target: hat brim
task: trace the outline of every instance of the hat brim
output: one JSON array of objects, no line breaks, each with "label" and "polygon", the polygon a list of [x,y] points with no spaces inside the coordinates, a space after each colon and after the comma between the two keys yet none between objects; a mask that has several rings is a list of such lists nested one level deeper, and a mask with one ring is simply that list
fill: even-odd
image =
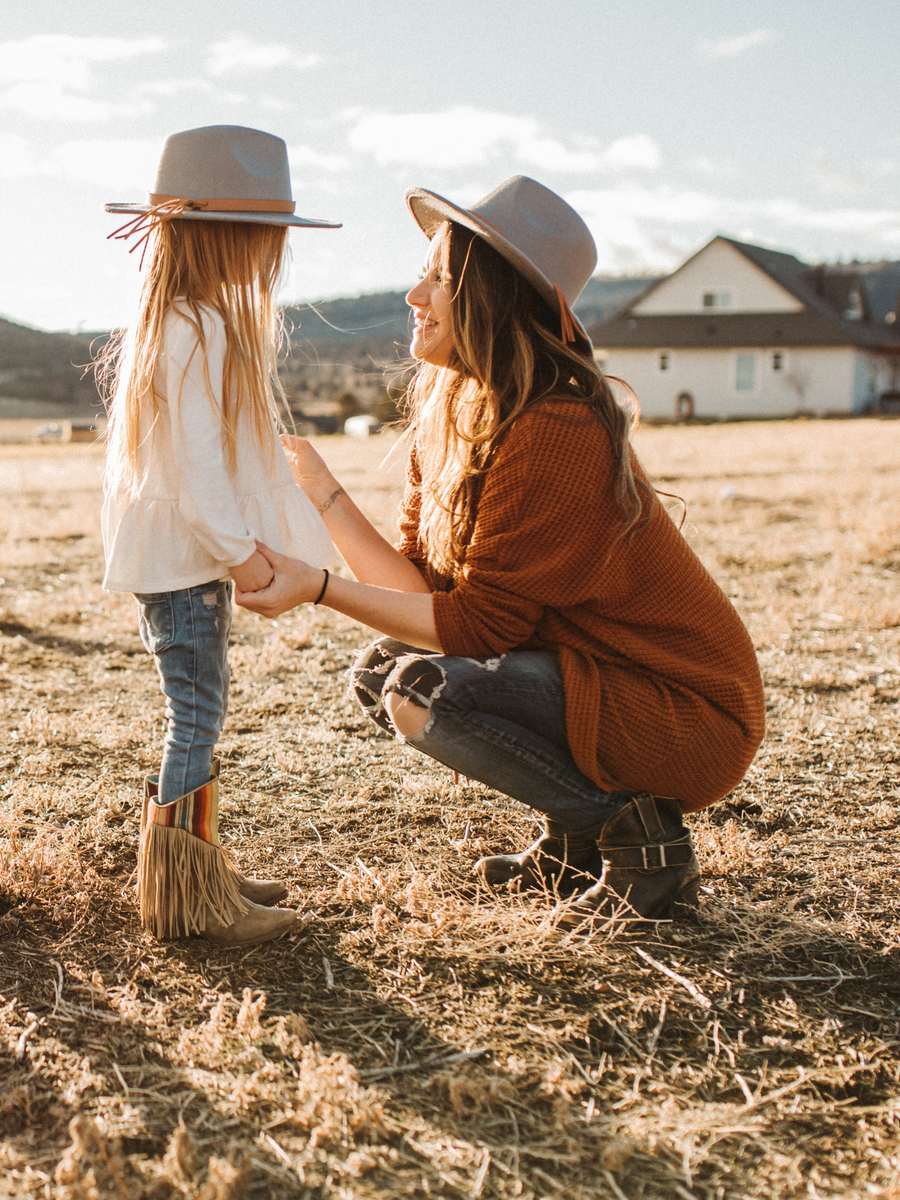
[{"label": "hat brim", "polygon": [[[464,226],[482,237],[529,281],[557,315],[561,315],[559,299],[552,283],[536,265],[510,242],[494,227],[483,220],[475,213],[459,206],[437,194],[421,188],[413,188],[406,191],[406,202],[413,217],[426,236],[431,238],[439,225],[445,221],[453,221]],[[590,346],[590,340],[581,321],[572,313],[578,331]]]},{"label": "hat brim", "polygon": [[[343,224],[312,218],[306,218],[284,213],[223,212],[185,211],[179,214],[179,219],[251,223],[310,228],[339,229]],[[131,216],[138,216],[151,211],[152,205],[139,203],[110,203],[103,206],[107,213]]]}]

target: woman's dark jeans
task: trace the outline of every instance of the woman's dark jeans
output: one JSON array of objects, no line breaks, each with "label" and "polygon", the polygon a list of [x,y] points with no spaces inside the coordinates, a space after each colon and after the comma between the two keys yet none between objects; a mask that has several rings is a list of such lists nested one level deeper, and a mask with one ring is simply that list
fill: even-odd
[{"label": "woman's dark jeans", "polygon": [[[578,769],[567,743],[564,684],[556,655],[548,651],[515,651],[494,657],[468,658],[429,653],[384,637],[362,652],[351,672],[351,688],[362,708],[375,723],[407,744],[469,778],[477,780],[536,809],[581,836],[598,838],[603,825],[622,808],[631,793],[603,791]],[[405,736],[397,735],[384,709],[384,696],[390,693],[405,697],[431,715],[421,732]]]}]

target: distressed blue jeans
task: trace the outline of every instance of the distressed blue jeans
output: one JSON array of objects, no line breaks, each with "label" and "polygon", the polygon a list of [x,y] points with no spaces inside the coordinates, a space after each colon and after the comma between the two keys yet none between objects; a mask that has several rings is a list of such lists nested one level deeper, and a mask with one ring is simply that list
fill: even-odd
[{"label": "distressed blue jeans", "polygon": [[154,656],[166,702],[167,725],[159,778],[159,804],[168,804],[203,785],[211,778],[214,751],[224,725],[229,696],[228,640],[232,621],[231,582],[213,582],[173,592],[135,595],[140,611],[140,635],[146,650]]},{"label": "distressed blue jeans", "polygon": [[490,658],[463,658],[430,653],[384,637],[362,652],[351,671],[351,688],[364,711],[381,728],[395,735],[384,706],[384,695],[394,693],[429,711],[429,719],[421,732],[400,738],[403,742],[468,777],[477,780],[559,821],[576,835],[598,838],[603,825],[622,808],[632,793],[603,791],[578,769],[569,747],[565,715],[565,693],[557,656],[551,651],[516,651]]}]

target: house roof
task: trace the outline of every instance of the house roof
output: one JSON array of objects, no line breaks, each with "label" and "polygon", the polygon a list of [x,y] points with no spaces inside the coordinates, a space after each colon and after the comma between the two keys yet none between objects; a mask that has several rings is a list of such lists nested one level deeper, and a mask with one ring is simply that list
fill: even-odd
[{"label": "house roof", "polygon": [[[856,263],[812,267],[790,254],[720,236],[716,239],[729,244],[803,304],[805,311],[793,313],[726,313],[644,314],[633,311],[635,305],[659,286],[656,282],[622,312],[593,326],[589,331],[595,344],[604,347],[683,347],[855,345],[875,350],[900,351],[900,319],[888,324],[884,317],[900,310],[900,262]],[[860,314],[858,318],[845,315],[850,311]]]}]

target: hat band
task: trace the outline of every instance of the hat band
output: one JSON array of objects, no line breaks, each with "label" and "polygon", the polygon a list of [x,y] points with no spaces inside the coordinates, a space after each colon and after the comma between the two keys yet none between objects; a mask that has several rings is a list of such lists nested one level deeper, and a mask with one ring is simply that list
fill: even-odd
[{"label": "hat band", "polygon": [[176,202],[183,204],[183,211],[193,211],[198,210],[214,212],[266,212],[291,214],[295,212],[296,204],[292,201],[285,201],[258,199],[210,198],[200,199],[187,199],[183,197],[163,194],[149,194],[149,203],[154,206]]}]

